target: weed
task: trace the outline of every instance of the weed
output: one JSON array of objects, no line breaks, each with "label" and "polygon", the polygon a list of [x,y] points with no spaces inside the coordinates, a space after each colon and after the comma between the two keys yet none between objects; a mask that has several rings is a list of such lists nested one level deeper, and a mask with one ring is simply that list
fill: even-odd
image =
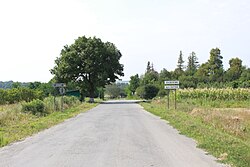
[{"label": "weed", "polygon": [[[24,138],[38,132],[42,130],[50,127],[76,115],[89,109],[96,106],[99,103],[88,104],[90,103],[81,103],[77,100],[70,98],[67,104],[67,109],[62,112],[54,112],[53,108],[54,104],[54,97],[50,97],[44,100],[44,108],[39,105],[41,104],[36,104],[34,105],[37,111],[43,108],[45,110],[50,111],[50,113],[45,116],[41,117],[38,115],[34,115],[29,112],[22,112],[22,107],[21,103],[9,105],[2,105],[0,109],[0,147],[4,146],[10,143]],[[55,98],[56,102],[60,103],[60,98]]]},{"label": "weed", "polygon": [[[226,101],[218,100],[218,103],[214,103],[210,101],[203,100],[202,104],[200,99],[190,99],[178,100],[178,106],[177,110],[171,109],[168,110],[166,106],[166,98],[161,100],[155,100],[150,103],[142,103],[142,106],[148,111],[166,120],[183,134],[193,138],[198,141],[198,146],[205,149],[216,157],[221,161],[236,166],[242,167],[246,167],[250,166],[250,121],[249,100],[243,101],[233,102],[235,103],[229,107],[235,106],[246,107],[248,108],[223,108],[225,105],[228,106],[228,102]],[[242,103],[242,106],[238,105]],[[217,108],[213,108],[214,105]]]}]

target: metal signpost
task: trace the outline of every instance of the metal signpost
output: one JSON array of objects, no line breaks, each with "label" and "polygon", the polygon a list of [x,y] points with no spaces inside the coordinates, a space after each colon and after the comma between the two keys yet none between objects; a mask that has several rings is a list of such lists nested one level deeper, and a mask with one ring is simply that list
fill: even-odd
[{"label": "metal signpost", "polygon": [[170,96],[169,98],[170,94],[170,90],[174,90],[175,92],[175,110],[177,108],[176,99],[176,90],[179,89],[179,81],[164,81],[164,85],[165,83],[164,89],[165,89],[169,90],[168,95],[168,110],[169,108],[169,102]]},{"label": "metal signpost", "polygon": [[[59,88],[59,92],[61,96],[61,109],[63,112],[63,95],[65,94],[65,90],[66,84],[64,83],[56,83],[51,85],[55,88]],[[55,104],[55,95],[54,97],[54,106]]]}]

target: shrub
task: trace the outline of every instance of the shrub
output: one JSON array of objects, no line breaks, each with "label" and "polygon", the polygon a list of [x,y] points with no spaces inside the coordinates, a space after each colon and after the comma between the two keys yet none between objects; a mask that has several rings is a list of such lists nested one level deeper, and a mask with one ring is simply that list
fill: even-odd
[{"label": "shrub", "polygon": [[71,96],[69,97],[65,97],[63,98],[64,104],[65,102],[68,106],[72,106],[79,103],[79,101],[77,97]]},{"label": "shrub", "polygon": [[145,86],[141,86],[137,88],[136,91],[136,95],[137,95],[141,98],[145,98]]},{"label": "shrub", "polygon": [[155,97],[156,97],[156,96],[159,91],[159,89],[154,85],[145,85],[147,86],[142,86],[137,88],[136,92],[139,97],[147,99],[151,99]]},{"label": "shrub", "polygon": [[44,115],[48,114],[45,109],[45,105],[43,101],[39,100],[32,100],[34,101],[23,103],[22,106],[22,110],[25,112],[30,112],[35,115]]},{"label": "shrub", "polygon": [[60,111],[62,106],[62,102],[63,102],[63,108],[66,109],[75,105],[79,104],[80,102],[78,98],[73,96],[67,97],[69,96],[64,96],[62,101],[62,97],[56,97],[50,96],[46,98],[43,101],[45,105],[45,109],[47,113],[51,113],[56,111]]},{"label": "shrub", "polygon": [[37,90],[33,90],[28,88],[22,87],[24,88],[18,88],[8,89],[6,90],[0,89],[0,104],[12,104],[23,101],[29,102],[34,99],[42,99],[43,97],[42,92]]},{"label": "shrub", "polygon": [[158,92],[157,96],[162,97],[166,96],[167,94],[168,96],[169,91],[164,89],[160,89]]}]

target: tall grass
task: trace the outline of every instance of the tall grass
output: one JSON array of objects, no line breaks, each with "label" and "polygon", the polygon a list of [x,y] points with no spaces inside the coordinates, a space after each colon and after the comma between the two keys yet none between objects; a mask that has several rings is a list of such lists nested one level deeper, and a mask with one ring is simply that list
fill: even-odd
[{"label": "tall grass", "polygon": [[[53,98],[55,97],[49,97],[43,100],[42,102],[45,106],[44,110],[49,114],[35,114],[31,111],[27,111],[23,112],[23,105],[28,103],[24,102],[15,104],[7,105],[0,105],[0,147],[4,146],[14,141],[19,140],[30,135],[59,123],[68,118],[72,117],[97,105],[97,103],[91,104],[85,103],[81,103],[77,98],[73,97],[63,97],[63,99],[61,97]],[[62,103],[63,105],[63,110],[61,110]],[[36,103],[35,104],[36,107]]]},{"label": "tall grass", "polygon": [[[153,100],[151,103],[143,103],[142,105],[146,110],[167,120],[182,133],[197,140],[199,146],[215,156],[220,160],[234,166],[245,167],[249,167],[250,165],[250,99],[246,99],[238,96],[237,99],[243,99],[245,100],[222,100],[223,98],[217,97],[217,100],[211,100],[214,98],[201,98],[203,95],[192,97],[179,98],[177,101],[177,110],[174,110],[173,92],[171,94],[170,103],[171,101],[170,109],[167,109],[167,98]],[[195,93],[190,92],[190,96]],[[183,90],[179,90],[176,92],[181,92]],[[243,97],[245,93],[243,90]]]}]

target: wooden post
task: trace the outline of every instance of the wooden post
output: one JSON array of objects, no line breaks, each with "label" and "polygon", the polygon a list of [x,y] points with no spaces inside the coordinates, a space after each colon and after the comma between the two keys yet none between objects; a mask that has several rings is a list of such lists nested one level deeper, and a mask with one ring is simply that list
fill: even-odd
[{"label": "wooden post", "polygon": [[63,94],[61,97],[61,111],[63,111]]},{"label": "wooden post", "polygon": [[176,88],[175,91],[175,110],[177,108],[176,97]]},{"label": "wooden post", "polygon": [[169,98],[170,94],[170,91],[168,91],[168,110],[169,108],[169,100],[170,96]]},{"label": "wooden post", "polygon": [[56,98],[54,94],[54,111],[56,111]]}]

